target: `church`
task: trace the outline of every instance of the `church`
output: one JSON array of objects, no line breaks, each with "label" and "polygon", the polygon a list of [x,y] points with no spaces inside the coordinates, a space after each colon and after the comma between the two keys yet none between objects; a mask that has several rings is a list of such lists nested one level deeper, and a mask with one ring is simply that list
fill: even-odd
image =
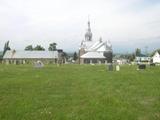
[{"label": "church", "polygon": [[79,48],[79,64],[95,64],[108,63],[112,63],[112,46],[110,42],[111,41],[103,41],[101,37],[99,40],[95,41],[93,39],[90,25],[90,21],[88,19],[88,25],[87,32],[86,30],[84,41],[83,39]]}]

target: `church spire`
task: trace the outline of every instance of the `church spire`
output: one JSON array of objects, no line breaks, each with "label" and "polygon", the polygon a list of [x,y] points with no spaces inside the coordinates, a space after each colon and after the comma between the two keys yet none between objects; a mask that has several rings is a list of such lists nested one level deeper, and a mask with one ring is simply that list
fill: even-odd
[{"label": "church spire", "polygon": [[89,15],[88,17],[88,27],[87,31],[85,35],[85,40],[88,41],[92,41],[92,34],[90,24]]},{"label": "church spire", "polygon": [[91,32],[90,21],[89,14],[88,17],[88,31]]}]

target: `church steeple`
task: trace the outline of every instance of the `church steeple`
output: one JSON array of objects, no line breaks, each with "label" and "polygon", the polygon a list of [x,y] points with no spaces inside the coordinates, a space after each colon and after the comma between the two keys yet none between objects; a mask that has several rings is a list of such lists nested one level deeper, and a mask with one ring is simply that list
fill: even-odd
[{"label": "church steeple", "polygon": [[88,17],[88,31],[91,32],[90,21]]},{"label": "church steeple", "polygon": [[88,27],[87,31],[85,35],[85,41],[92,41],[92,34],[90,25],[90,21],[88,17]]}]

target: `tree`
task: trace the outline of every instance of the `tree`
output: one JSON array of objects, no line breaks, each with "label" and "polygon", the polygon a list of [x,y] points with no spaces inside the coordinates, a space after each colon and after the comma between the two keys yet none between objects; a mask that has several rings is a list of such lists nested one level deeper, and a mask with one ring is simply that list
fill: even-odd
[{"label": "tree", "polygon": [[141,54],[141,49],[137,48],[135,51],[135,55],[138,56],[142,55]]},{"label": "tree", "polygon": [[57,47],[57,43],[54,43],[54,42],[50,44],[48,50],[51,51],[56,51],[57,50],[56,45]]},{"label": "tree", "polygon": [[29,45],[25,47],[25,50],[28,51],[32,51],[33,49],[32,45]]},{"label": "tree", "polygon": [[7,41],[4,46],[3,55],[4,55],[7,50],[11,50],[11,48],[9,46],[9,41]]},{"label": "tree", "polygon": [[67,59],[68,59],[68,54],[65,52],[63,52],[63,57]]},{"label": "tree", "polygon": [[160,55],[160,49],[157,49],[153,51],[150,56],[152,57],[157,51],[158,51]]},{"label": "tree", "polygon": [[37,45],[33,50],[40,51],[44,51],[45,50],[41,45]]},{"label": "tree", "polygon": [[135,57],[135,56],[134,52],[133,54],[129,54],[128,57],[129,61],[134,61]]},{"label": "tree", "polygon": [[77,53],[75,51],[73,55],[73,60],[77,60],[78,58]]}]

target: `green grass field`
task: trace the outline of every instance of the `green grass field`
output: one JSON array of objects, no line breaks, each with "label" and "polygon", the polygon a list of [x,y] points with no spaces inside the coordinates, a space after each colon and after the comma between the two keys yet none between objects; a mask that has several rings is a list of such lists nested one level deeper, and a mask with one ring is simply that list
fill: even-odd
[{"label": "green grass field", "polygon": [[93,66],[89,65],[65,65],[58,67],[55,65],[46,66],[43,68],[38,69],[33,67],[32,65],[0,65],[0,120],[160,120],[160,67],[155,67],[149,68],[149,67],[145,70],[137,71],[135,66],[122,66],[120,72],[112,71],[106,71],[105,65],[97,65]]}]

